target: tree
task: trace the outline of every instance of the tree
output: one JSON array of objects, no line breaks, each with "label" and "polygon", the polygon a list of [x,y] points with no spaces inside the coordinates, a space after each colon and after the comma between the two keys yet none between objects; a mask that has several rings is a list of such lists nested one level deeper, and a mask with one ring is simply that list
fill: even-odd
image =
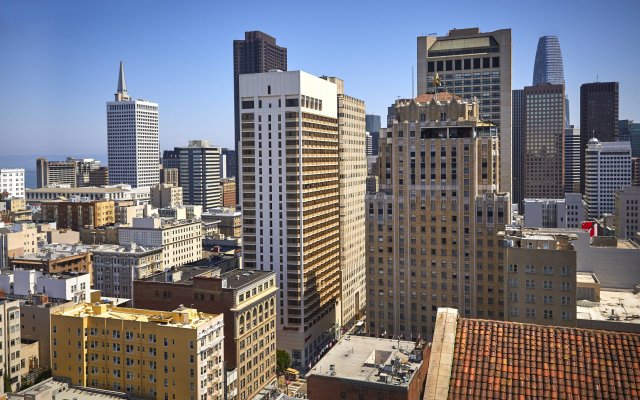
[{"label": "tree", "polygon": [[277,359],[277,368],[276,370],[279,375],[282,375],[285,371],[286,369],[290,367],[291,363],[291,358],[288,352],[284,350],[277,349],[276,353]]}]

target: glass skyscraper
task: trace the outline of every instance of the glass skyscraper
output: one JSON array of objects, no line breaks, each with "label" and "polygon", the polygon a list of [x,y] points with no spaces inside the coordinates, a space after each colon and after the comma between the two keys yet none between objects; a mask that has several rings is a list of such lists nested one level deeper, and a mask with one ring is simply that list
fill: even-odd
[{"label": "glass skyscraper", "polygon": [[533,76],[533,86],[541,83],[564,84],[565,82],[563,70],[563,65],[562,54],[557,36],[544,36],[539,38],[535,60]]}]

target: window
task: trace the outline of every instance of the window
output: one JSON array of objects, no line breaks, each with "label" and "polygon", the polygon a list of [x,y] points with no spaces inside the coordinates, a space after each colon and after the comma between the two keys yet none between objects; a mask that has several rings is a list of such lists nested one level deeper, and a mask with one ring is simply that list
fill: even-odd
[{"label": "window", "polygon": [[572,269],[568,266],[563,266],[561,270],[561,275],[564,276],[568,276],[570,274],[571,270]]},{"label": "window", "polygon": [[571,301],[571,297],[567,296],[562,296],[561,299],[561,304],[564,305],[570,305]]},{"label": "window", "polygon": [[544,284],[544,289],[552,289],[553,283],[554,282],[545,280],[543,284]]},{"label": "window", "polygon": [[553,319],[553,310],[544,310],[543,315],[544,319]]},{"label": "window", "polygon": [[535,318],[535,309],[526,308],[526,317],[531,318]]},{"label": "window", "polygon": [[243,100],[242,103],[242,109],[253,109],[254,107],[254,101],[252,100]]},{"label": "window", "polygon": [[299,100],[296,98],[292,98],[294,99],[285,99],[285,107],[298,107],[299,103]]},{"label": "window", "polygon": [[553,304],[553,296],[549,295],[545,295],[544,298],[544,304]]},{"label": "window", "polygon": [[571,290],[571,283],[569,282],[562,282],[562,290]]},{"label": "window", "polygon": [[553,273],[553,267],[551,266],[544,266],[543,269],[543,273],[546,275],[552,275]]},{"label": "window", "polygon": [[518,272],[518,268],[517,264],[510,264],[509,267],[509,272],[515,273]]},{"label": "window", "polygon": [[518,286],[518,279],[516,278],[509,278],[509,287],[512,288],[517,288]]},{"label": "window", "polygon": [[526,273],[529,274],[534,274],[536,273],[536,269],[534,265],[526,265],[525,270]]},{"label": "window", "polygon": [[525,287],[528,289],[534,289],[535,287],[535,282],[536,281],[527,279],[525,283]]},{"label": "window", "polygon": [[561,315],[561,319],[564,320],[570,320],[571,318],[571,312],[569,311],[562,311]]},{"label": "window", "polygon": [[535,303],[535,295],[531,293],[527,293],[525,302],[531,304]]}]

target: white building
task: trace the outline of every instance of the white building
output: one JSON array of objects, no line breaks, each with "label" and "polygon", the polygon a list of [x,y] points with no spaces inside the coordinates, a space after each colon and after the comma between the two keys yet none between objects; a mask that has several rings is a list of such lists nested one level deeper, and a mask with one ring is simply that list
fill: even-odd
[{"label": "white building", "polygon": [[564,199],[524,199],[524,226],[529,227],[552,228],[580,228],[583,221],[585,221],[585,206],[580,193],[566,193]]},{"label": "white building", "polygon": [[22,168],[2,168],[0,171],[0,194],[6,192],[9,194],[8,197],[12,197],[25,198],[25,170]]},{"label": "white building", "polygon": [[368,132],[366,132],[365,137],[365,148],[366,156],[372,156],[373,154],[373,139],[370,133]]},{"label": "white building", "polygon": [[612,214],[614,210],[614,192],[631,185],[631,147],[630,142],[600,142],[594,138],[587,144],[585,166],[586,170],[585,189],[585,199],[587,207],[587,214],[589,218],[600,218],[604,213]]},{"label": "white building", "polygon": [[4,269],[0,274],[0,288],[6,297],[12,299],[29,299],[32,295],[39,294],[46,294],[51,301],[73,301],[77,303],[90,300],[89,292],[91,289],[91,278],[89,273],[83,272],[67,272],[51,274],[41,271],[20,269],[12,270]]},{"label": "white building", "polygon": [[637,232],[640,232],[640,186],[627,187],[615,192],[615,215],[614,213],[616,236],[620,239],[632,239],[636,237]]},{"label": "white building", "polygon": [[163,251],[161,247],[151,248],[140,246],[133,242],[125,246],[119,245],[101,245],[92,247],[94,283],[95,289],[100,290],[103,296],[110,297],[134,299],[133,284],[134,280],[145,278],[163,270]]},{"label": "white building", "polygon": [[79,187],[61,186],[32,189],[26,190],[26,199],[28,203],[36,203],[41,201],[56,200],[62,197],[68,199],[72,199],[76,198],[87,201],[108,200],[118,201],[125,200],[131,200],[138,204],[145,204],[150,202],[150,187],[145,187],[133,188],[129,185],[125,184],[119,184],[117,185],[111,185],[103,187]]},{"label": "white building", "polygon": [[158,104],[143,100],[132,100],[127,93],[123,65],[121,61],[117,92],[115,96],[115,101],[107,103],[108,162],[110,183],[124,183],[136,187],[147,187],[157,185],[159,181],[159,161],[160,157],[159,146]]},{"label": "white building", "polygon": [[340,228],[339,145],[336,84],[301,71],[276,71],[239,75],[239,110],[242,139],[239,146],[241,179],[240,194],[243,216],[243,255],[246,268],[276,272],[279,288],[277,317],[277,347],[290,352],[293,366],[305,368],[336,335],[336,326],[340,313]]},{"label": "white building", "polygon": [[192,220],[167,220],[159,218],[134,218],[132,226],[119,228],[118,232],[120,245],[127,245],[131,243],[135,243],[141,246],[157,248],[162,246],[163,252],[163,268],[168,269],[201,259],[202,255],[202,222]]}]

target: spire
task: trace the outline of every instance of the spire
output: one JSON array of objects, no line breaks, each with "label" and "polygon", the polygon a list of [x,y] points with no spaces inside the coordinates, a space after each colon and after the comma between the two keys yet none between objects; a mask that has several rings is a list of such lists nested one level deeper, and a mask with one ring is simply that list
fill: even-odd
[{"label": "spire", "polygon": [[121,60],[120,63],[118,83],[117,91],[115,95],[115,99],[116,101],[120,101],[129,100],[130,98],[128,95],[126,87],[125,79],[123,62]]}]

